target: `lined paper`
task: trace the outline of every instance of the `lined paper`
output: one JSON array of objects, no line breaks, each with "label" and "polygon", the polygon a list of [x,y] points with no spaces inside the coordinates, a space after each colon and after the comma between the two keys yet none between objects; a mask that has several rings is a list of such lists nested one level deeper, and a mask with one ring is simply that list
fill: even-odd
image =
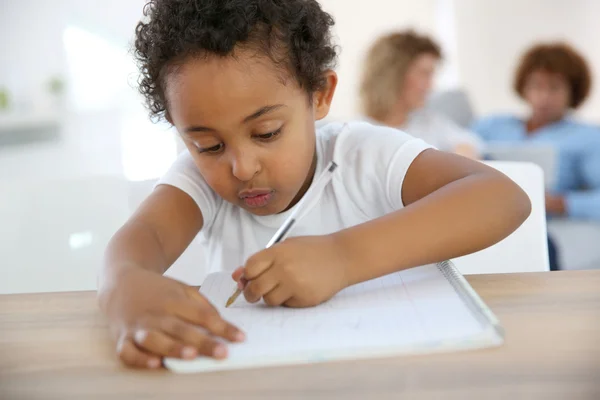
[{"label": "lined paper", "polygon": [[331,360],[426,351],[438,348],[464,347],[471,345],[493,345],[487,325],[483,327],[435,264],[407,270],[349,287],[324,304],[311,308],[297,309],[267,306],[263,303],[249,304],[241,295],[232,307],[224,308],[227,299],[235,289],[235,284],[228,273],[218,273],[209,275],[200,290],[217,308],[223,317],[236,325],[246,333],[247,339],[245,343],[229,345],[229,358],[223,362],[204,358],[191,361],[169,360],[167,366],[175,371],[188,372],[269,365],[326,361]]}]

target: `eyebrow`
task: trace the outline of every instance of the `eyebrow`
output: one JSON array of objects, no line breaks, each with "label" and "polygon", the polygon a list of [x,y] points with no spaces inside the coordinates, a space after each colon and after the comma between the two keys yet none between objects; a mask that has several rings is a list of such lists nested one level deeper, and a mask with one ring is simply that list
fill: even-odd
[{"label": "eyebrow", "polygon": [[[247,123],[260,117],[268,113],[269,113],[286,106],[282,104],[277,104],[275,105],[271,105],[265,106],[259,109],[250,115],[244,118],[243,123]],[[212,128],[203,126],[190,126],[185,128],[184,132],[188,133],[199,132],[215,132],[216,130]]]}]

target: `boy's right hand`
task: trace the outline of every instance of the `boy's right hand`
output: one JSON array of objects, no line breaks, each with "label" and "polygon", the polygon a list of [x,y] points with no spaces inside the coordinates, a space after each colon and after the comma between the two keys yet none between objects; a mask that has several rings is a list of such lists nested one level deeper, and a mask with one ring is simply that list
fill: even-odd
[{"label": "boy's right hand", "polygon": [[162,357],[170,357],[192,359],[200,355],[221,359],[227,357],[227,348],[216,337],[222,338],[233,342],[244,341],[244,335],[239,329],[223,320],[209,301],[195,288],[146,270],[132,268],[120,276],[119,281],[110,291],[104,308],[108,318],[110,329],[117,342],[117,352],[121,360],[129,366],[144,368],[160,368]]}]

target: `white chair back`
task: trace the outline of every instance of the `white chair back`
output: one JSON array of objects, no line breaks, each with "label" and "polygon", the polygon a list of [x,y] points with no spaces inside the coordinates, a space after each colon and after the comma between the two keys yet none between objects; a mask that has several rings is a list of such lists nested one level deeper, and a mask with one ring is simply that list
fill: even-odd
[{"label": "white chair back", "polygon": [[485,164],[495,168],[506,175],[518,184],[527,194],[531,200],[532,208],[531,215],[518,229],[502,241],[486,249],[454,260],[457,267],[463,274],[530,272],[549,271],[549,265],[545,204],[544,178],[542,169],[533,163],[492,161]]},{"label": "white chair back", "polygon": [[530,144],[487,144],[484,150],[484,154],[491,160],[500,161],[529,162],[538,165],[544,171],[544,181],[547,188],[553,187],[556,180],[558,159],[558,155],[555,147],[550,145]]}]

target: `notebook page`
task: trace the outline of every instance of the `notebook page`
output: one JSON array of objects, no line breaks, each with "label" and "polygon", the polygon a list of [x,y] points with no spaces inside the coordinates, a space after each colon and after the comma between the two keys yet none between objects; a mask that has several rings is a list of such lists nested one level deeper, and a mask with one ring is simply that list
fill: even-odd
[{"label": "notebook page", "polygon": [[217,308],[223,317],[241,328],[247,335],[246,343],[229,345],[229,359],[223,362],[201,359],[194,361],[177,361],[178,367],[187,363],[187,368],[202,370],[228,368],[227,364],[248,366],[260,364],[285,363],[285,360],[321,361],[336,358],[341,354],[348,356],[355,354],[375,354],[395,349],[426,348],[440,343],[476,338],[486,330],[478,321],[440,271],[436,265],[429,265],[400,272],[349,287],[324,304],[312,308],[296,309],[281,307],[269,307],[263,303],[249,304],[241,295],[232,307],[224,308],[226,301],[235,289],[235,284],[228,273],[218,273],[209,275],[200,290]]}]

